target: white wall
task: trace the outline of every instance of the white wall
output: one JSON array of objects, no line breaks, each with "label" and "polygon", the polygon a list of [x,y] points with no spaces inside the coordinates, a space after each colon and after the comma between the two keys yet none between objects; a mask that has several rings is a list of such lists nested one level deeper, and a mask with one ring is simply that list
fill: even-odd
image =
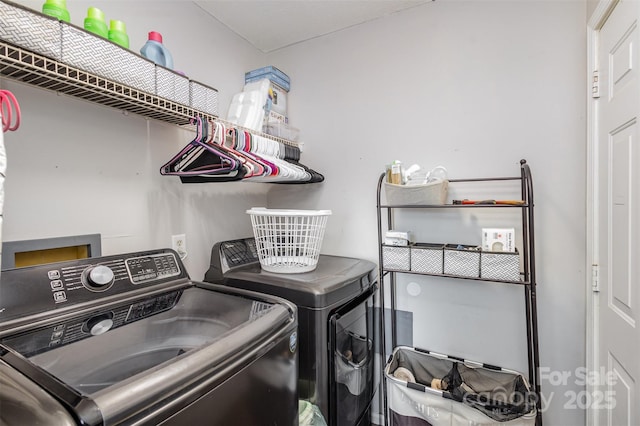
[{"label": "white wall", "polygon": [[[386,163],[396,159],[430,168],[442,163],[454,178],[518,174],[518,161],[525,157],[533,169],[535,190],[541,363],[552,370],[572,372],[584,365],[585,211],[585,4],[577,1],[525,1],[438,1],[264,56],[189,2],[69,2],[73,23],[80,24],[87,6],[94,5],[127,23],[133,49],[143,45],[148,30],[161,31],[178,67],[194,78],[219,89],[222,117],[234,93],[241,90],[244,71],[271,62],[293,77],[288,102],[291,124],[300,128],[305,147],[302,161],[325,175],[325,184],[286,187],[244,183],[181,185],[176,178],[160,177],[158,168],[190,140],[191,132],[3,80],[0,84],[19,96],[24,121],[19,132],[6,134],[9,161],[5,203],[4,240],[14,240],[101,232],[105,254],[170,245],[170,234],[186,232],[189,249],[186,265],[193,278],[200,278],[208,266],[209,251],[214,241],[250,235],[245,208],[268,203],[272,207],[329,208],[333,210],[323,252],[377,260],[375,185]],[[415,310],[415,344],[523,370],[520,293],[509,287],[463,282],[443,282],[413,277],[423,292],[414,299],[404,291],[407,282],[399,283],[400,308]],[[568,401],[565,393],[582,390],[571,377],[567,386],[554,386],[543,380],[543,393],[553,401],[545,414],[546,425],[583,425],[584,412],[562,408]],[[423,216],[409,215],[407,222],[423,239],[466,238],[488,220],[477,215],[462,218],[462,229],[435,229],[441,224]],[[37,10],[41,1],[22,1]],[[482,319],[488,318],[492,328],[484,330]]]},{"label": "white wall", "polygon": [[[185,262],[191,277],[201,280],[208,266],[211,247],[217,241],[251,235],[250,222],[244,212],[249,207],[266,204],[266,185],[235,182],[224,184],[181,184],[178,178],[159,175],[159,168],[191,140],[195,134],[176,127],[132,115],[126,116],[115,110],[2,79],[0,85],[14,92],[20,102],[23,120],[19,131],[5,134],[8,159],[4,214],[3,239],[7,241],[95,233],[102,234],[103,255],[170,246],[172,234],[186,233],[189,254]],[[162,32],[167,47],[173,54],[176,67],[195,79],[218,89],[221,115],[225,115],[233,94],[242,90],[244,72],[265,63],[261,53],[190,2],[149,2],[77,1],[68,3],[73,23],[81,26],[89,4],[101,8],[109,19],[121,19],[127,24],[131,49],[137,51],[143,45],[150,30]],[[42,1],[21,1],[29,7],[39,11]]]},{"label": "white wall", "polygon": [[[332,208],[323,252],[360,257],[377,262],[376,203],[376,182],[385,165],[395,159],[429,168],[444,164],[453,178],[518,175],[520,159],[525,158],[531,166],[534,179],[541,365],[551,370],[571,373],[566,386],[552,386],[549,380],[542,380],[543,394],[551,402],[544,415],[546,425],[584,425],[584,411],[564,408],[571,394],[582,390],[574,373],[584,364],[585,304],[585,46],[586,5],[580,1],[546,1],[438,1],[269,54],[269,61],[289,73],[293,81],[288,103],[291,124],[300,128],[305,147],[302,160],[326,175],[324,185],[294,188],[273,188],[269,193],[270,207]],[[399,282],[399,308],[414,311],[414,341],[415,345],[525,371],[522,289],[474,282],[431,280],[414,276]],[[422,242],[480,242],[479,227],[500,223],[477,214],[460,217],[459,228],[450,219],[448,227],[423,214],[413,212],[407,216],[407,227],[419,232]],[[414,299],[405,291],[409,280],[420,284],[422,294]]]}]

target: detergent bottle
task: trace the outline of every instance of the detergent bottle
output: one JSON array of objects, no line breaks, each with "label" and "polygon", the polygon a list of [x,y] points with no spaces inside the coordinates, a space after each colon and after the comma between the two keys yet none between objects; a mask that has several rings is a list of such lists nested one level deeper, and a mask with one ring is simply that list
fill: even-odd
[{"label": "detergent bottle", "polygon": [[103,11],[95,7],[89,7],[87,11],[87,16],[84,20],[84,28],[88,31],[100,36],[104,38],[108,38],[108,31],[107,26],[105,20],[105,16]]},{"label": "detergent bottle", "polygon": [[170,69],[173,69],[173,59],[171,54],[167,48],[162,43],[162,35],[154,31],[148,32],[148,40],[143,46],[140,51],[142,55],[155,63]]},{"label": "detergent bottle", "polygon": [[126,27],[125,23],[119,20],[110,20],[110,27],[108,33],[108,39],[124,48],[129,48],[129,38],[126,32]]},{"label": "detergent bottle", "polygon": [[46,0],[42,7],[42,13],[59,19],[65,22],[70,22],[70,16],[69,12],[66,8],[66,0]]}]

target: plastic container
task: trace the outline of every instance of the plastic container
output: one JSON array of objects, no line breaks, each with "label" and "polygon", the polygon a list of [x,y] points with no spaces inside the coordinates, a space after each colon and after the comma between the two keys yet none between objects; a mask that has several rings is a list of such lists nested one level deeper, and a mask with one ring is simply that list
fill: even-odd
[{"label": "plastic container", "polygon": [[125,23],[119,20],[111,20],[108,33],[108,39],[124,48],[129,48],[129,38],[126,32],[126,27]]},{"label": "plastic container", "polygon": [[148,41],[143,46],[140,51],[142,55],[157,64],[173,70],[173,59],[171,54],[167,48],[163,44],[162,34],[154,31],[148,32]]},{"label": "plastic container", "polygon": [[95,7],[89,7],[87,11],[87,16],[84,20],[84,29],[88,31],[104,38],[108,38],[108,32],[107,25],[105,21],[105,17],[103,11]]},{"label": "plastic container", "polygon": [[274,136],[278,137],[292,141],[297,142],[299,138],[299,129],[290,126],[284,123],[280,122],[270,123],[263,126],[263,131],[268,134]]},{"label": "plastic container", "polygon": [[253,208],[247,211],[251,218],[258,256],[262,269],[269,272],[280,273],[300,273],[312,271],[316,268],[328,218],[333,213],[329,210],[288,210],[257,208]]},{"label": "plastic container", "polygon": [[42,7],[42,13],[46,15],[54,17],[62,21],[66,22],[70,22],[70,16],[69,12],[66,8],[66,0],[46,0]]}]

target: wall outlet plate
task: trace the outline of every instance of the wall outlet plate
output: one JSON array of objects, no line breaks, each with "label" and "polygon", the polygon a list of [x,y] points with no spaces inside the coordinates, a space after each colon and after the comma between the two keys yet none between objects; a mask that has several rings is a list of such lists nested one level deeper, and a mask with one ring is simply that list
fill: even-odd
[{"label": "wall outlet plate", "polygon": [[172,235],[172,249],[176,251],[179,255],[182,260],[187,256],[186,235],[184,234],[178,234],[176,235]]}]

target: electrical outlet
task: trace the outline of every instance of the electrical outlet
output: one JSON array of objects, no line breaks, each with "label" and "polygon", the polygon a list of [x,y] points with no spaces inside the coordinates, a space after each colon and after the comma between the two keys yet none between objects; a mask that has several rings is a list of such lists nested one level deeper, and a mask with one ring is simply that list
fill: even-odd
[{"label": "electrical outlet", "polygon": [[187,256],[186,235],[184,234],[179,234],[177,235],[172,235],[172,247],[179,255],[181,259],[183,259]]}]

